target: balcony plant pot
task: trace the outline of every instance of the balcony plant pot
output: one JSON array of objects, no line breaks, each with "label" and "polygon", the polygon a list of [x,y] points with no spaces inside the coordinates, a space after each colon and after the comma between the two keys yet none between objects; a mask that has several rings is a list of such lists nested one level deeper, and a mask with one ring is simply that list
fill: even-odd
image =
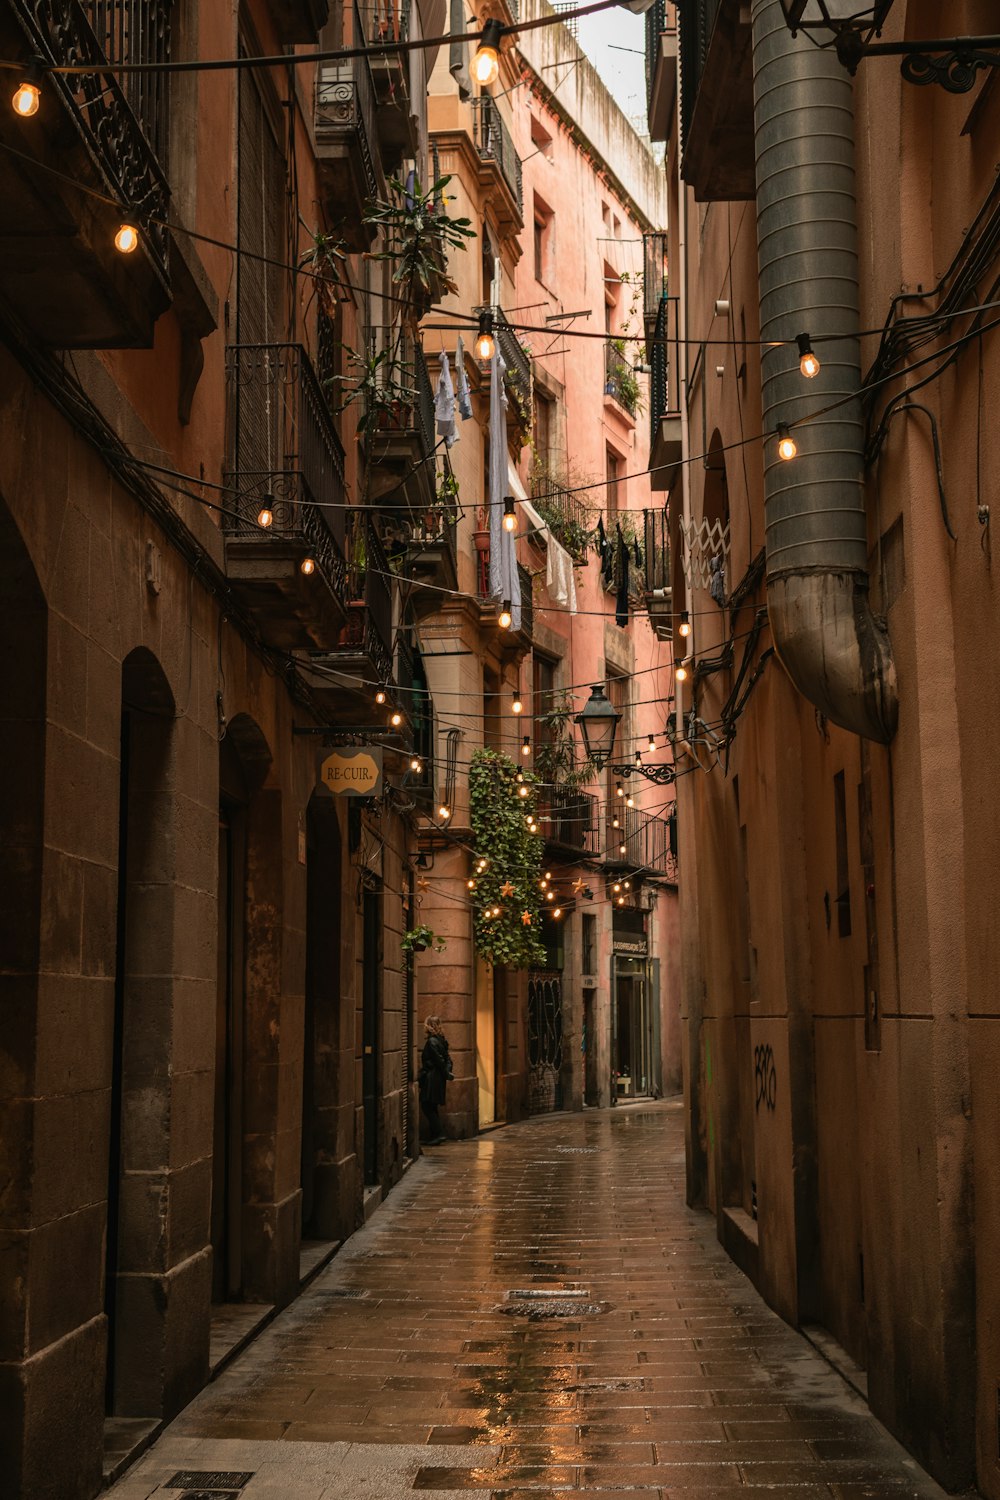
[{"label": "balcony plant pot", "polygon": [[477,552],[484,554],[488,552],[490,547],[490,534],[488,530],[478,530],[473,532],[473,540]]}]

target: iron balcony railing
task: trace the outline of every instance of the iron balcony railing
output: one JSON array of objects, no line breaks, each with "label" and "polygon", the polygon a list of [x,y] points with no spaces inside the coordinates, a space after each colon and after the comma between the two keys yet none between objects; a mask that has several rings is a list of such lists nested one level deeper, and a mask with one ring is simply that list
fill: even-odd
[{"label": "iron balcony railing", "polygon": [[596,855],[599,851],[598,798],[591,794],[559,786],[541,788],[537,798],[540,810],[540,820],[547,842],[555,847],[576,853]]},{"label": "iron balcony railing", "polygon": [[424,457],[429,458],[436,448],[434,408],[434,394],[422,349],[407,332],[395,325],[369,327],[367,335],[367,346],[371,359],[382,353],[387,357],[372,371],[373,383],[368,403],[368,428],[384,432],[411,432],[419,438]]},{"label": "iron balcony railing", "polygon": [[639,391],[635,374],[628,355],[617,346],[619,341],[611,339],[605,346],[605,394],[612,396],[624,410],[634,417],[637,411]]},{"label": "iron balcony railing", "polygon": [[666,506],[656,509],[645,509],[644,514],[644,556],[645,588],[648,593],[667,590],[671,587],[669,520]]},{"label": "iron balcony railing", "polygon": [[347,532],[348,584],[348,616],[342,640],[342,649],[363,654],[369,662],[378,681],[387,683],[393,680],[391,576],[385,552],[370,515],[365,511],[351,510]]},{"label": "iron balcony railing", "polygon": [[643,234],[644,274],[643,278],[644,294],[644,317],[647,327],[657,319],[661,304],[668,296],[667,234],[662,231]]},{"label": "iron balcony railing", "polygon": [[568,478],[542,472],[533,476],[531,483],[532,502],[557,539],[577,562],[585,561],[588,546],[597,523],[597,513],[589,508],[574,494]]},{"label": "iron balcony railing", "polygon": [[[45,70],[45,86],[60,96],[72,123],[97,168],[112,200],[128,207],[153,252],[157,269],[166,282],[169,189],[161,164],[165,159],[167,135],[167,76],[156,68],[170,60],[170,0],[93,0],[87,5],[75,0],[10,0],[9,8],[26,38],[26,54],[48,65],[94,66],[92,72],[68,74]],[[150,70],[123,75],[122,83],[108,67],[108,63],[149,63]]]},{"label": "iron balcony railing", "polygon": [[[343,450],[331,420],[328,404],[307,353],[299,344],[230,345],[226,352],[228,414],[227,483],[234,491],[221,522],[229,534],[307,543],[337,596],[343,597],[347,582],[344,555],[346,493]],[[265,531],[258,520],[263,510],[270,510],[273,522]]]},{"label": "iron balcony railing", "polygon": [[[341,144],[355,139],[363,169],[367,197],[372,202],[380,197],[380,176],[373,147],[377,141],[376,122],[377,98],[369,61],[362,55],[341,63],[325,63],[320,65],[315,84],[315,131],[317,146]],[[364,36],[363,22],[355,10],[356,35]]]},{"label": "iron balcony railing", "polygon": [[661,299],[653,331],[647,341],[647,346],[651,371],[649,392],[651,431],[651,444],[656,441],[662,416],[678,410],[677,374],[679,351],[677,325],[677,297],[665,297]]},{"label": "iron balcony railing", "polygon": [[651,109],[656,68],[659,57],[661,43],[660,39],[666,28],[666,13],[665,0],[654,0],[653,4],[645,14],[645,63],[647,94],[647,112]]},{"label": "iron balcony railing", "polygon": [[488,94],[472,99],[473,115],[473,140],[481,159],[495,162],[517,206],[519,215],[523,216],[523,200],[522,167],[511,136],[501,117],[494,100]]},{"label": "iron balcony railing", "polygon": [[[624,799],[615,798],[606,807],[606,865],[655,874],[668,875],[674,867],[670,841],[670,827],[665,819],[644,812],[637,808],[627,808]],[[617,816],[620,827],[615,828],[612,821]]]}]

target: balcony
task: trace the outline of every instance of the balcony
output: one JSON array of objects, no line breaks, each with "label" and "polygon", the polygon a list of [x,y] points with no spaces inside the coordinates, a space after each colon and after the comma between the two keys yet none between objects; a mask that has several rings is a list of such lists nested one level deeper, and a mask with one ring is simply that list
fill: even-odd
[{"label": "balcony", "polygon": [[647,339],[650,367],[650,487],[655,492],[669,491],[680,474],[680,462],[682,455],[681,421],[679,409],[679,348],[677,328],[678,301],[676,297],[661,297],[652,334]]},{"label": "balcony", "polygon": [[605,364],[604,393],[606,397],[611,397],[624,412],[635,421],[640,393],[637,379],[622,339],[610,339],[605,346]]},{"label": "balcony", "polygon": [[479,156],[481,184],[486,192],[497,186],[502,190],[493,200],[502,228],[515,233],[523,228],[523,202],[522,167],[511,136],[492,97],[487,94],[472,99],[473,119],[473,142]]},{"label": "balcony", "polygon": [[[231,345],[226,352],[228,413],[226,484],[235,492],[223,517],[227,571],[235,594],[256,619],[266,644],[282,649],[331,647],[338,639],[345,617],[346,570],[343,551],[346,497],[342,447],[331,422],[328,406],[307,354],[299,344]],[[273,519],[265,529],[258,519],[267,510]],[[305,575],[300,565],[311,559],[313,570]]]},{"label": "balcony", "polygon": [[677,83],[677,30],[667,28],[665,0],[654,0],[654,5],[645,13],[645,34],[647,106],[650,139],[656,142],[666,142],[670,137],[675,111]]},{"label": "balcony", "polygon": [[418,613],[440,608],[440,590],[451,591],[458,589],[457,552],[457,513],[437,499],[433,507],[409,526],[403,545],[405,553],[404,575],[413,587],[410,606]]},{"label": "balcony", "polygon": [[328,0],[270,0],[269,8],[279,40],[283,45],[306,44],[316,45],[320,32],[328,19],[329,7]]},{"label": "balcony", "polygon": [[692,0],[679,9],[679,35],[682,118],[682,175],[700,201],[753,199],[755,189],[753,91],[749,8],[739,0]]},{"label": "balcony", "polygon": [[645,601],[651,625],[659,640],[672,641],[672,583],[668,511],[665,507],[644,510],[644,545],[643,552]]},{"label": "balcony", "polygon": [[[347,686],[356,690],[359,682],[368,685],[393,682],[393,633],[391,573],[386,555],[370,515],[365,510],[353,510],[349,514],[346,538],[347,566],[346,599],[346,617],[335,648],[322,656],[322,662],[355,682]],[[371,694],[365,687],[360,695],[363,700],[363,717],[366,722],[371,720]]]},{"label": "balcony", "polygon": [[373,4],[364,6],[362,16],[356,12],[356,36],[365,37],[370,48],[369,59],[378,105],[376,120],[379,147],[384,167],[390,174],[398,171],[404,157],[416,157],[419,147],[419,131],[415,113],[410,101],[408,54],[386,48],[386,43],[406,42],[410,35],[411,0],[374,0]]},{"label": "balcony", "polygon": [[556,539],[568,551],[575,562],[582,563],[586,561],[588,549],[596,523],[596,514],[571,491],[572,487],[568,478],[543,471],[532,476],[531,487],[532,503]]},{"label": "balcony", "polygon": [[[505,368],[504,380],[508,397],[506,417],[508,428],[525,436],[531,431],[532,371],[530,353],[522,344],[508,319],[499,307],[489,308],[478,306],[472,310],[475,317],[486,311],[492,311],[495,337]],[[491,374],[491,362],[478,361],[482,390],[488,393]]]},{"label": "balcony", "polygon": [[376,93],[368,59],[364,55],[341,63],[320,64],[315,87],[315,134],[319,184],[332,232],[341,237],[349,248],[356,251],[368,250],[376,232],[362,222],[373,200],[385,198],[385,182],[376,149]]},{"label": "balcony", "polygon": [[369,364],[369,383],[366,395],[365,447],[368,467],[368,493],[373,505],[385,497],[394,512],[403,504],[422,514],[433,508],[435,496],[434,456],[437,443],[434,412],[434,395],[422,349],[400,325],[369,327],[366,336]]},{"label": "balcony", "polygon": [[[667,820],[626,806],[623,799],[615,799],[606,806],[606,848],[605,863],[608,868],[634,871],[675,878],[676,866],[671,847],[671,829]],[[621,825],[615,829],[612,821],[616,815]],[[625,852],[620,852],[624,844]]]},{"label": "balcony", "polygon": [[[155,320],[170,306],[167,218],[169,191],[160,162],[164,159],[167,125],[165,77],[157,73],[123,75],[124,81],[101,69],[111,62],[163,63],[169,59],[168,0],[153,0],[139,9],[136,24],[120,25],[108,0],[62,0],[58,6],[33,0],[8,0],[0,15],[0,55],[9,58],[37,57],[48,64],[98,64],[98,72],[78,75],[45,74],[38,113],[24,120],[13,113],[8,100],[19,79],[11,70],[0,121],[0,184],[3,212],[0,228],[0,274],[5,296],[39,340],[59,348],[144,347],[151,345]],[[123,218],[122,203],[141,230],[139,247],[127,256],[114,249],[114,236]]]},{"label": "balcony", "polygon": [[[519,628],[500,633],[504,642],[517,650],[531,644],[533,637],[533,585],[531,573],[519,563],[517,567],[521,607],[521,623]],[[490,586],[490,547],[486,544],[477,549],[478,572],[477,587],[481,610],[495,617],[502,601]],[[480,536],[488,537],[488,532],[479,532]]]},{"label": "balcony", "polygon": [[668,297],[668,237],[665,231],[643,234],[643,312],[647,338],[655,332],[655,325],[660,313],[661,303]]},{"label": "balcony", "polygon": [[544,832],[547,849],[551,853],[594,857],[600,854],[599,837],[598,798],[593,795],[559,786],[540,789],[537,798],[540,811],[539,820]]}]

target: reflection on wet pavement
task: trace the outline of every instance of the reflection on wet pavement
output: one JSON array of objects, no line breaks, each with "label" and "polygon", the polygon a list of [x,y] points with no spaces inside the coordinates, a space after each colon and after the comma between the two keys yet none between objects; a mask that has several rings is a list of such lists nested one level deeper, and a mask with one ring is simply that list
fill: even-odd
[{"label": "reflection on wet pavement", "polygon": [[712,1218],[685,1208],[681,1109],[671,1102],[535,1120],[446,1148],[416,1165],[381,1209],[292,1307],[174,1422],[147,1457],[110,1492],[118,1500],[147,1500],[179,1467],[251,1471],[246,1500],[335,1500],[362,1495],[482,1494],[508,1500],[583,1496],[786,1497],[790,1500],[931,1500],[944,1495],[872,1419],[865,1404],[805,1341],[770,1312],[716,1242]]}]

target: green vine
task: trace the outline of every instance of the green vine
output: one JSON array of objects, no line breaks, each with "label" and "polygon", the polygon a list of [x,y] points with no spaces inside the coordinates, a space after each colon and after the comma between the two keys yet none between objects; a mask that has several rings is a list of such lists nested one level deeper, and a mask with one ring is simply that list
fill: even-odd
[{"label": "green vine", "polygon": [[[533,775],[525,772],[523,783],[517,782],[518,766],[504,753],[482,749],[474,751],[470,762],[469,781],[471,825],[478,857],[474,866],[475,890],[474,935],[477,951],[491,964],[523,969],[543,964],[546,952],[541,941],[540,879],[543,851],[542,837],[528,829],[526,817],[536,811]],[[521,785],[529,786],[528,796],[520,796]],[[491,915],[499,908],[500,916]]]}]

